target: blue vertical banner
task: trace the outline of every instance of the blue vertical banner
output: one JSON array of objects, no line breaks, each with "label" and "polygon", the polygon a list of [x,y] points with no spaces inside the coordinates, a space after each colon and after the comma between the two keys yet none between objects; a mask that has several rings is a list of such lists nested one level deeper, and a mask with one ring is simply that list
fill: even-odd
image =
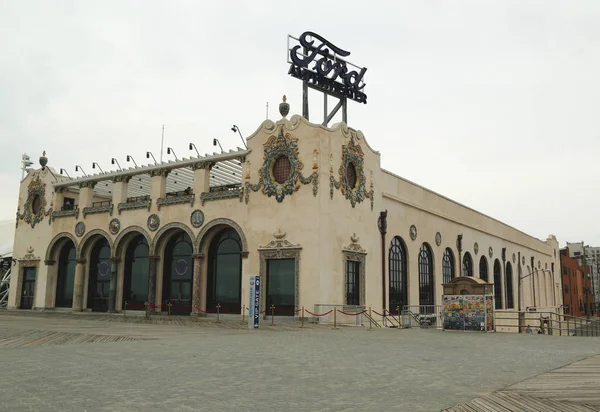
[{"label": "blue vertical banner", "polygon": [[254,318],[253,327],[255,328],[259,328],[260,318],[260,296],[261,280],[260,276],[255,276],[255,282],[254,291],[255,291],[253,307],[254,305]]},{"label": "blue vertical banner", "polygon": [[248,320],[248,327],[249,329],[253,329],[254,321],[254,302],[255,290],[255,276],[251,276],[250,281],[250,286],[249,303],[248,307],[249,311]]},{"label": "blue vertical banner", "polygon": [[250,290],[248,326],[249,329],[259,328],[260,318],[260,291],[261,281],[260,276],[252,276],[250,279]]}]

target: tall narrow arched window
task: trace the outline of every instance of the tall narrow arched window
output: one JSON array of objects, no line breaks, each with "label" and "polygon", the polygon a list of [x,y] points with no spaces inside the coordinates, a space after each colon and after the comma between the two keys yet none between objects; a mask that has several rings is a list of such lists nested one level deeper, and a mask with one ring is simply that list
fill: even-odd
[{"label": "tall narrow arched window", "polygon": [[455,277],[454,266],[454,256],[452,251],[450,248],[446,248],[443,256],[442,265],[443,283],[448,283]]},{"label": "tall narrow arched window", "polygon": [[469,252],[465,252],[464,256],[463,257],[463,261],[462,276],[473,276],[473,264],[471,256]]},{"label": "tall narrow arched window", "polygon": [[97,241],[92,249],[90,257],[88,288],[87,307],[93,311],[104,312],[108,311],[108,303],[110,291],[110,246],[108,242],[104,237]]},{"label": "tall narrow arched window", "polygon": [[502,304],[503,300],[502,298],[501,273],[502,271],[500,262],[497,258],[494,263],[494,291],[495,309],[502,309]]},{"label": "tall narrow arched window", "polygon": [[479,277],[486,282],[488,282],[488,265],[485,256],[481,256],[479,264]]},{"label": "tall narrow arched window", "polygon": [[434,305],[434,298],[433,261],[431,248],[427,243],[423,243],[420,249],[419,256],[419,305]]},{"label": "tall narrow arched window", "polygon": [[511,309],[514,308],[513,286],[512,275],[512,266],[510,262],[509,261],[506,265],[506,284],[507,306],[506,304],[507,309]]},{"label": "tall narrow arched window", "polygon": [[407,268],[406,249],[403,240],[397,236],[392,239],[389,250],[389,307],[390,311],[394,311],[398,307],[402,310],[404,305],[408,305],[407,292]]},{"label": "tall narrow arched window", "polygon": [[76,263],[76,248],[72,241],[69,240],[62,248],[59,255],[55,305],[57,307],[65,307],[70,308],[73,304],[73,299],[74,283]]}]

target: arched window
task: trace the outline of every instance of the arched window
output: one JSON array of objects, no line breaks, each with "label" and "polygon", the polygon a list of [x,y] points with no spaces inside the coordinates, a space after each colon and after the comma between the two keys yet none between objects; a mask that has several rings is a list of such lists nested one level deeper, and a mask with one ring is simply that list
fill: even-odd
[{"label": "arched window", "polygon": [[193,263],[192,254],[193,250],[192,243],[188,234],[183,231],[169,239],[165,249],[165,256],[163,270],[162,301],[167,304],[171,302],[171,313],[178,315],[189,315],[191,311],[192,299],[192,293]]},{"label": "arched window", "polygon": [[442,263],[443,283],[448,283],[455,277],[454,266],[454,256],[452,251],[450,248],[446,248],[443,257]]},{"label": "arched window", "polygon": [[503,298],[502,300],[501,273],[502,271],[500,262],[497,258],[494,263],[494,291],[495,309],[502,309],[502,304]]},{"label": "arched window", "polygon": [[423,243],[420,249],[419,256],[419,305],[434,305],[433,261],[431,248],[427,243]]},{"label": "arched window", "polygon": [[73,299],[74,283],[76,263],[76,249],[72,241],[69,240],[62,248],[59,256],[58,267],[58,275],[57,280],[55,306],[58,307],[65,307],[70,308],[73,304]]},{"label": "arched window", "polygon": [[509,261],[506,265],[506,284],[507,306],[506,304],[507,309],[511,309],[514,308],[513,286],[512,275],[512,266],[510,262]]},{"label": "arched window", "polygon": [[486,282],[488,282],[488,265],[485,256],[481,256],[479,264],[479,277]]},{"label": "arched window", "polygon": [[146,240],[143,235],[139,235],[131,241],[127,247],[125,263],[125,271],[123,291],[123,301],[133,305],[139,306],[144,304],[148,299],[148,287],[150,262],[149,257],[149,248]]},{"label": "arched window", "polygon": [[465,252],[463,259],[462,276],[473,276],[473,264],[471,256],[469,252]]},{"label": "arched window", "polygon": [[108,304],[110,289],[110,248],[107,240],[103,238],[97,241],[92,250],[90,257],[88,289],[87,307],[93,311],[104,312],[108,311]]},{"label": "arched window", "polygon": [[218,303],[224,310],[240,312],[241,308],[241,282],[242,276],[241,247],[241,240],[236,230],[232,228],[227,228],[218,233],[212,240],[209,250],[209,266],[207,290],[207,310],[214,310]]},{"label": "arched window", "polygon": [[389,310],[393,311],[398,307],[402,310],[404,305],[408,305],[407,292],[407,266],[406,251],[403,240],[397,236],[392,239],[389,250]]}]

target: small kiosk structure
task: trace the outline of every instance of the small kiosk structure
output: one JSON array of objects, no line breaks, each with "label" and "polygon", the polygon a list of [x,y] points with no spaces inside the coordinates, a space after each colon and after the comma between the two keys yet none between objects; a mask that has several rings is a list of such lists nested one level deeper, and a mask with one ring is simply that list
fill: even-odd
[{"label": "small kiosk structure", "polygon": [[478,331],[489,332],[494,331],[494,307],[493,284],[488,283],[481,279],[472,277],[458,277],[451,280],[449,283],[443,284],[442,310],[444,315],[443,329],[448,330],[471,331]]}]

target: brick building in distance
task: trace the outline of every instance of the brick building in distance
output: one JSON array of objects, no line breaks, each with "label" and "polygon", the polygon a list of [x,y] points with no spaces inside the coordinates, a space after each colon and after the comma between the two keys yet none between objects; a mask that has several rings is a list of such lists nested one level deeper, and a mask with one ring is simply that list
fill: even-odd
[{"label": "brick building in distance", "polygon": [[593,287],[589,267],[585,265],[579,265],[577,259],[570,256],[570,251],[568,247],[560,250],[560,256],[563,290],[564,314],[578,317],[582,317],[586,316],[588,312],[592,315],[594,304]]}]

